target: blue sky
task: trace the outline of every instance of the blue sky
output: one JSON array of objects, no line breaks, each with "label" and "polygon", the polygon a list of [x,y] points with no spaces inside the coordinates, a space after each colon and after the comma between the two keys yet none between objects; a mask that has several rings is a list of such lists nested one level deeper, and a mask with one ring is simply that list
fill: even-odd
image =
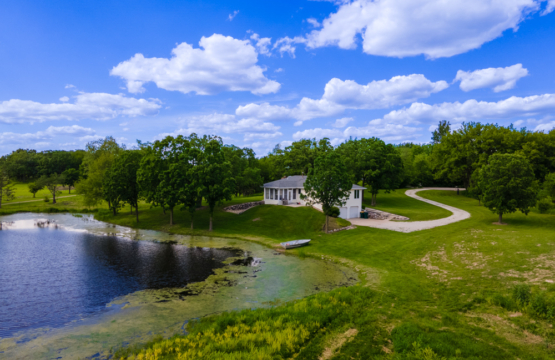
[{"label": "blue sky", "polygon": [[262,157],[278,143],[285,146],[298,139],[329,137],[335,145],[351,137],[379,137],[389,142],[429,142],[430,132],[441,119],[449,120],[456,127],[466,120],[523,126],[531,130],[550,131],[555,125],[555,0],[390,0],[262,2],[246,1],[4,1],[0,5],[0,155],[21,148],[78,150],[91,140],[110,135],[131,146],[138,140],[152,141],[168,134],[214,134],[222,136],[226,143],[251,147]]}]

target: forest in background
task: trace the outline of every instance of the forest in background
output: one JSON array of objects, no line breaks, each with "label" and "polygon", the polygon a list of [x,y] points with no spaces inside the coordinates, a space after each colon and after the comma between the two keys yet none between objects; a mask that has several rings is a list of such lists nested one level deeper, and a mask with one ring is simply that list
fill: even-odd
[{"label": "forest in background", "polygon": [[[521,157],[530,165],[534,178],[542,188],[538,193],[538,200],[555,198],[550,184],[555,182],[555,167],[555,132],[535,132],[492,124],[464,123],[459,129],[452,131],[449,122],[443,120],[432,134],[431,142],[427,144],[388,144],[378,138],[350,139],[334,147],[328,139],[301,139],[284,148],[278,145],[267,155],[258,158],[252,149],[226,145],[219,136],[205,136],[171,137],[151,143],[138,142],[137,146],[129,149],[109,137],[88,143],[85,150],[67,151],[42,151],[19,149],[0,158],[0,184],[4,198],[9,198],[9,184],[14,181],[27,183],[34,184],[38,187],[58,184],[77,188],[85,196],[88,206],[106,200],[115,213],[124,202],[136,207],[136,202],[141,199],[172,210],[174,206],[168,203],[184,204],[184,193],[177,195],[177,189],[197,178],[207,177],[209,167],[220,166],[219,179],[214,180],[224,188],[216,201],[239,195],[249,195],[260,192],[263,183],[291,175],[307,175],[318,157],[329,152],[336,152],[348,171],[352,181],[366,187],[373,194],[405,187],[458,186],[468,188],[471,195],[479,199],[482,193],[477,175],[494,154],[510,154]],[[189,169],[196,169],[196,174],[181,175],[181,184],[175,184],[177,168],[186,163]],[[195,180],[196,197],[201,199],[202,181]],[[134,192],[131,196],[120,194],[130,190]],[[209,191],[205,190],[204,198],[210,197]],[[138,183],[134,190],[129,183]],[[196,165],[206,165],[203,171]],[[214,190],[214,184],[204,184]],[[169,201],[172,196],[181,200]],[[172,171],[174,178],[167,178]],[[54,185],[53,197],[57,191]],[[152,189],[158,189],[155,195]]]}]

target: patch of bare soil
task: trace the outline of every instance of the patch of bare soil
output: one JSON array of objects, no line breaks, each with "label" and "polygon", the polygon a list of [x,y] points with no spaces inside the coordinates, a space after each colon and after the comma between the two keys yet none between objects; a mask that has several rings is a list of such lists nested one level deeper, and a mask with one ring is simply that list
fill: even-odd
[{"label": "patch of bare soil", "polygon": [[256,218],[251,221],[255,222],[253,221],[258,221],[262,219],[259,218]]},{"label": "patch of bare soil", "polygon": [[411,263],[417,265],[415,266],[421,267],[429,273],[428,278],[436,278],[440,281],[443,282],[447,281],[447,277],[448,271],[442,269],[437,266],[432,264],[432,261],[437,262],[452,263],[447,257],[444,247],[439,247],[439,250],[437,251],[428,252],[423,258],[411,261]]},{"label": "patch of bare soil", "polygon": [[506,223],[494,222],[491,224],[496,225],[502,225],[503,226],[508,224]]},{"label": "patch of bare soil", "polygon": [[337,350],[341,348],[345,343],[350,341],[354,339],[358,332],[358,330],[353,328],[348,330],[344,333],[331,340],[329,345],[325,348],[322,354],[319,358],[319,360],[327,360],[332,358]]},{"label": "patch of bare soil", "polygon": [[[466,243],[463,241],[460,243],[454,243],[455,250],[450,254],[447,253],[444,247],[439,247],[437,251],[428,252],[423,258],[411,261],[411,263],[426,270],[429,273],[428,278],[435,278],[441,282],[445,282],[451,280],[464,280],[459,276],[449,277],[449,270],[442,269],[443,265],[454,265],[460,263],[467,269],[474,270],[483,270],[482,276],[489,276],[484,274],[488,272],[488,263],[493,260],[495,256],[501,256],[503,253],[491,256],[487,256],[478,250],[480,245],[478,242]],[[477,230],[475,233],[479,233]]]},{"label": "patch of bare soil", "polygon": [[496,315],[490,314],[467,313],[466,316],[472,318],[479,318],[483,321],[469,322],[469,324],[495,331],[496,334],[505,338],[512,343],[523,344],[529,345],[530,344],[541,344],[545,342],[544,338],[529,332],[520,328],[511,322]]},{"label": "patch of bare soil", "polygon": [[530,259],[531,265],[531,271],[524,271],[510,270],[505,273],[500,273],[499,276],[502,277],[511,277],[524,278],[527,282],[534,283],[553,283],[555,278],[555,254],[543,254],[535,258]]}]

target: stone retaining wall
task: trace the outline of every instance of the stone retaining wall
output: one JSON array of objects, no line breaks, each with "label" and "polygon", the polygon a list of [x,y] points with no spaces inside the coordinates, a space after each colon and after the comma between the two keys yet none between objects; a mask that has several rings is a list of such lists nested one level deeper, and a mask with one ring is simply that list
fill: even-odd
[{"label": "stone retaining wall", "polygon": [[242,212],[259,205],[263,205],[266,203],[263,201],[259,201],[257,202],[253,202],[245,203],[234,205],[224,208],[225,211],[236,212]]}]

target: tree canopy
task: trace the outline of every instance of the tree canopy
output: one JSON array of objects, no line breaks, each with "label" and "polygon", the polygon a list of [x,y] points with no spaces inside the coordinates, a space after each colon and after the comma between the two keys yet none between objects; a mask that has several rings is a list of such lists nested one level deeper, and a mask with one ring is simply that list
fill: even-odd
[{"label": "tree canopy", "polygon": [[503,214],[512,213],[518,210],[527,215],[531,207],[535,207],[536,201],[536,196],[538,189],[538,185],[535,179],[532,167],[528,161],[522,156],[511,154],[494,154],[489,159],[489,163],[482,168],[479,173],[479,186],[483,194],[483,204],[493,212],[499,215],[499,223],[502,223],[502,218]]},{"label": "tree canopy", "polygon": [[340,154],[336,151],[329,151],[319,155],[315,160],[314,167],[310,169],[304,185],[305,193],[300,195],[309,204],[320,203],[323,211],[326,216],[325,231],[328,232],[328,224],[330,215],[334,206],[343,206],[348,198],[352,187],[352,179],[341,159]]}]

